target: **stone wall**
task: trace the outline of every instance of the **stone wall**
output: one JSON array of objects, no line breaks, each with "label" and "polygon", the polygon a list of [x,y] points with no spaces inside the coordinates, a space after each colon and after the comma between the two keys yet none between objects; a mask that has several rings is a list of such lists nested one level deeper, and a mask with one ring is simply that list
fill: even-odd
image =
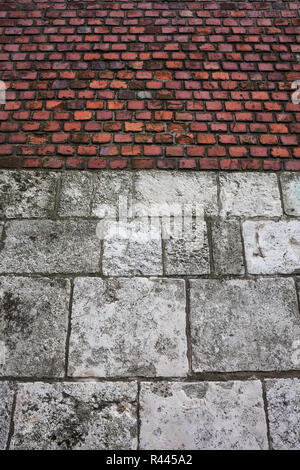
[{"label": "stone wall", "polygon": [[[51,172],[3,170],[0,175],[1,227],[0,278],[0,445],[13,449],[203,449],[300,449],[300,323],[298,289],[300,284],[300,179],[296,173],[264,174],[176,172]],[[192,215],[192,225],[179,236],[167,224],[169,208],[187,207],[191,200],[203,208],[202,216]],[[99,226],[106,208],[118,210],[119,223],[113,220],[114,210],[106,217],[107,223]],[[120,206],[125,197],[132,217],[126,220]],[[150,212],[160,207],[160,214]],[[120,233],[111,232],[117,225]]]}]

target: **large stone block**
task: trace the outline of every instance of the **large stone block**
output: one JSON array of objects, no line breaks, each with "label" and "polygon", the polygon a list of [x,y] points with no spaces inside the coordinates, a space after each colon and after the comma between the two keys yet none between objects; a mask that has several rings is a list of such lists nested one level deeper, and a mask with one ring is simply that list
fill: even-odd
[{"label": "large stone block", "polygon": [[243,248],[242,244],[240,226],[239,221],[227,219],[219,219],[212,221],[211,228],[212,233],[213,255],[215,273],[218,275],[224,275],[231,274],[240,275],[244,274]]},{"label": "large stone block", "polygon": [[136,406],[137,387],[135,383],[108,382],[104,383],[62,383],[50,384],[37,382],[20,384],[18,391],[14,419],[14,432],[11,443],[11,449],[36,450],[71,450],[136,449],[137,441],[137,429]]},{"label": "large stone block", "polygon": [[76,172],[71,171],[62,174],[62,180],[58,214],[59,216],[88,217],[91,212],[91,203],[93,195],[95,175],[89,172]]},{"label": "large stone block", "polygon": [[281,182],[283,198],[284,207],[285,213],[289,215],[300,216],[300,175],[297,173],[286,172],[286,173],[281,174],[280,178]]},{"label": "large stone block", "polygon": [[243,225],[243,233],[245,249],[245,253],[248,272],[252,274],[287,274],[296,272],[300,272],[300,221],[295,220],[283,221],[246,221]]},{"label": "large stone block", "polygon": [[0,365],[0,376],[23,376],[45,377],[62,376],[64,372],[66,339],[67,335],[68,315],[70,291],[70,282],[65,279],[30,278],[14,277],[0,277],[0,340],[3,350],[3,359]]},{"label": "large stone block", "polygon": [[280,196],[276,174],[249,173],[245,174],[241,173],[224,173],[220,175],[220,191],[221,217],[238,216],[244,217],[267,216],[278,216],[282,215]]},{"label": "large stone block", "polygon": [[66,220],[62,221],[44,220],[22,220],[20,221],[11,221],[6,223],[5,232],[6,235],[0,259],[0,272],[5,273],[70,273],[77,272],[94,273],[99,271],[100,251],[100,241],[97,236],[96,231],[96,221],[78,220]]},{"label": "large stone block", "polygon": [[185,330],[186,326],[185,305],[185,288],[184,281],[175,279],[135,278],[130,279],[118,278],[104,280],[96,278],[79,278],[75,282],[70,343],[69,374],[73,376],[105,376],[109,377],[124,376],[184,376],[187,372],[187,352]]},{"label": "large stone block", "polygon": [[267,403],[270,431],[271,440],[273,448],[279,450],[300,450],[300,380],[296,378],[292,379],[270,379],[266,380],[266,391]]},{"label": "large stone block", "polygon": [[125,218],[126,216],[131,217],[130,209],[131,209],[133,194],[133,173],[129,171],[115,172],[117,171],[103,171],[95,175],[94,192],[92,200],[92,216],[102,218],[106,215],[107,218],[114,219],[117,217],[121,218]]},{"label": "large stone block", "polygon": [[256,280],[190,280],[191,290],[190,312],[192,355],[192,367],[195,372],[212,371],[219,371],[223,372],[236,371],[265,370],[287,370],[295,368],[292,357],[294,341],[300,336],[300,320],[294,282],[291,278],[278,278],[270,279],[264,278]]},{"label": "large stone block", "polygon": [[268,449],[267,430],[262,397],[262,388],[259,381],[211,382],[191,383],[183,382],[179,383],[173,382],[142,383],[140,399],[140,417],[141,421],[140,444],[142,449],[190,450],[205,449]]},{"label": "large stone block", "polygon": [[12,409],[14,393],[11,384],[7,382],[1,382],[0,385],[0,450],[4,450],[6,447],[9,433],[11,418]]}]

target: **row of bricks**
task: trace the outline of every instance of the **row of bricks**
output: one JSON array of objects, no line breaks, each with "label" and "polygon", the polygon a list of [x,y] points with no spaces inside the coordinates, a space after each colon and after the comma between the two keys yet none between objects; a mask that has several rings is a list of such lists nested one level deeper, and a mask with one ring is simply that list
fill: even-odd
[{"label": "row of bricks", "polygon": [[[300,158],[300,147],[293,148],[283,147],[261,147],[256,145],[248,147],[240,145],[223,147],[222,145],[217,145],[207,148],[203,145],[191,146],[173,145],[169,146],[155,145],[108,145],[110,146],[82,145],[75,146],[69,145],[43,145],[39,147],[22,145],[18,146],[14,146],[10,144],[0,144],[0,156],[15,155],[61,155],[68,156],[76,154],[86,156],[116,156],[120,155],[125,156],[142,156],[159,157],[163,156],[172,157],[180,157],[184,156],[193,157],[203,157],[207,155],[209,157],[224,157],[228,155],[231,157],[249,157],[247,156],[262,158],[270,157],[281,158],[287,158],[291,157]],[[213,144],[216,138],[212,135],[202,139],[202,143]],[[290,139],[294,146],[298,144],[292,139]]]},{"label": "row of bricks", "polygon": [[28,158],[10,157],[0,158],[0,168],[33,168],[56,169],[66,168],[67,169],[93,169],[97,170],[109,168],[112,169],[151,169],[155,168],[169,170],[179,169],[194,170],[267,170],[278,171],[283,170],[296,171],[300,171],[300,160],[275,160],[267,159],[263,160],[255,159],[231,159],[202,158],[204,159],[190,158],[173,159],[167,158],[162,159],[144,158],[135,158],[131,159],[121,158],[114,158],[110,159],[104,158],[85,158],[69,157],[65,159],[58,157],[50,157],[40,158],[36,157]]}]

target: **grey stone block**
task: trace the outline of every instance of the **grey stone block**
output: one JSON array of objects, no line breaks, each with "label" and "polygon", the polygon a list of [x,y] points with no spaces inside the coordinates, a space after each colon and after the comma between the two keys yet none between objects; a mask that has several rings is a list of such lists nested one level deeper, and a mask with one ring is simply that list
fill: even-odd
[{"label": "grey stone block", "polygon": [[136,406],[137,387],[135,383],[122,383],[118,382],[108,383],[62,383],[50,384],[37,382],[21,384],[18,391],[14,419],[14,433],[11,443],[11,449],[36,450],[77,450],[130,449],[135,450],[137,445]]},{"label": "grey stone block", "polygon": [[126,279],[120,278],[103,280],[98,278],[78,278],[75,282],[70,343],[69,374],[73,376],[105,376],[109,377],[124,376],[183,376],[187,374],[185,299],[184,281],[171,279],[139,278]]},{"label": "grey stone block", "polygon": [[[102,218],[106,215],[108,218],[113,219],[117,216],[123,218],[127,216],[132,217],[130,212],[133,195],[133,173],[129,171],[116,172],[116,171],[102,171],[95,175],[95,182],[94,193],[92,203],[92,216]],[[128,207],[128,213],[127,210],[127,205]]]},{"label": "grey stone block", "polygon": [[296,173],[287,172],[280,175],[282,190],[284,207],[285,213],[289,215],[300,216],[300,175]]},{"label": "grey stone block", "polygon": [[95,272],[99,271],[100,249],[100,241],[97,236],[96,231],[96,221],[76,220],[53,221],[53,220],[23,220],[19,221],[11,221],[6,224],[6,236],[0,259],[0,273],[50,273]]},{"label": "grey stone block", "polygon": [[296,378],[292,379],[270,379],[266,380],[266,390],[268,414],[269,420],[271,440],[273,448],[279,450],[300,450],[300,380]]},{"label": "grey stone block", "polygon": [[278,278],[270,279],[265,278],[256,280],[191,280],[191,300],[190,304],[192,357],[192,367],[195,372],[210,371],[220,371],[224,372],[235,371],[266,370],[287,370],[295,368],[292,357],[293,351],[293,344],[300,334],[300,320],[294,282],[291,278]]},{"label": "grey stone block", "polygon": [[186,206],[188,211],[190,205],[199,206],[200,215],[215,215],[218,213],[217,200],[217,186],[216,177],[213,173],[185,172],[163,172],[155,171],[147,172],[140,171],[135,173],[135,203],[138,217],[149,215],[150,210],[153,216],[160,216],[169,215],[171,210],[173,214],[178,212],[182,206]]},{"label": "grey stone block", "polygon": [[243,248],[242,244],[240,226],[238,220],[223,219],[213,220],[211,226],[213,250],[213,254],[215,273],[217,275],[224,275],[231,274],[240,275],[244,274]]},{"label": "grey stone block", "polygon": [[141,449],[191,450],[210,449],[268,449],[266,423],[263,404],[261,383],[258,381],[213,382],[191,383],[182,382],[142,383],[141,389],[140,416],[141,422],[140,443]]},{"label": "grey stone block", "polygon": [[93,194],[95,175],[89,172],[74,172],[73,171],[62,174],[61,192],[58,212],[59,216],[69,216],[86,217],[90,215],[91,211],[91,205]]},{"label": "grey stone block", "polygon": [[9,382],[1,382],[0,385],[0,450],[4,450],[6,448],[9,432],[11,417],[13,401],[14,393],[12,386]]},{"label": "grey stone block", "polygon": [[196,230],[188,230],[179,238],[175,236],[165,240],[164,251],[164,257],[165,273],[168,275],[191,275],[208,274],[210,271],[210,258],[207,234],[207,230],[206,223],[202,221],[197,227]]},{"label": "grey stone block", "polygon": [[31,171],[24,170],[21,172],[13,170],[0,170],[0,216],[10,218],[14,218],[21,217],[25,218],[38,217],[49,217],[53,215],[55,203],[56,189],[60,174],[55,172]]},{"label": "grey stone block", "polygon": [[267,216],[282,216],[282,211],[280,197],[277,178],[275,174],[249,173],[245,174],[241,173],[228,174],[227,172],[220,175],[220,191],[221,217],[236,216],[246,217]]},{"label": "grey stone block", "polygon": [[300,221],[294,220],[284,221],[246,221],[243,225],[243,233],[245,249],[245,253],[248,272],[252,274],[287,274],[296,272],[300,272]]},{"label": "grey stone block", "polygon": [[163,274],[162,263],[162,251],[161,232],[160,225],[150,224],[149,219],[134,219],[136,220],[115,222],[114,221],[108,222],[104,235],[102,263],[103,274],[108,276],[121,275],[159,275]]},{"label": "grey stone block", "polygon": [[21,376],[46,377],[62,376],[64,371],[66,335],[67,337],[68,314],[70,291],[70,282],[65,279],[28,278],[16,277],[0,277],[0,340],[4,350],[2,364],[0,364],[0,376]]}]

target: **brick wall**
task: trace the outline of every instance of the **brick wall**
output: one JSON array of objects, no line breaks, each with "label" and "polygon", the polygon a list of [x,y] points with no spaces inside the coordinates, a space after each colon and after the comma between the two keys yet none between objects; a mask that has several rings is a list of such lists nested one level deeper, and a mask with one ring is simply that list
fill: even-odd
[{"label": "brick wall", "polygon": [[0,2],[0,77],[7,87],[6,104],[0,105],[0,167],[87,168],[168,168],[242,170],[300,170],[300,150],[297,137],[300,127],[300,105],[292,103],[293,83],[300,78],[299,15],[299,3],[285,0],[259,2],[249,1],[127,1],[27,0],[19,1],[5,0]]}]

